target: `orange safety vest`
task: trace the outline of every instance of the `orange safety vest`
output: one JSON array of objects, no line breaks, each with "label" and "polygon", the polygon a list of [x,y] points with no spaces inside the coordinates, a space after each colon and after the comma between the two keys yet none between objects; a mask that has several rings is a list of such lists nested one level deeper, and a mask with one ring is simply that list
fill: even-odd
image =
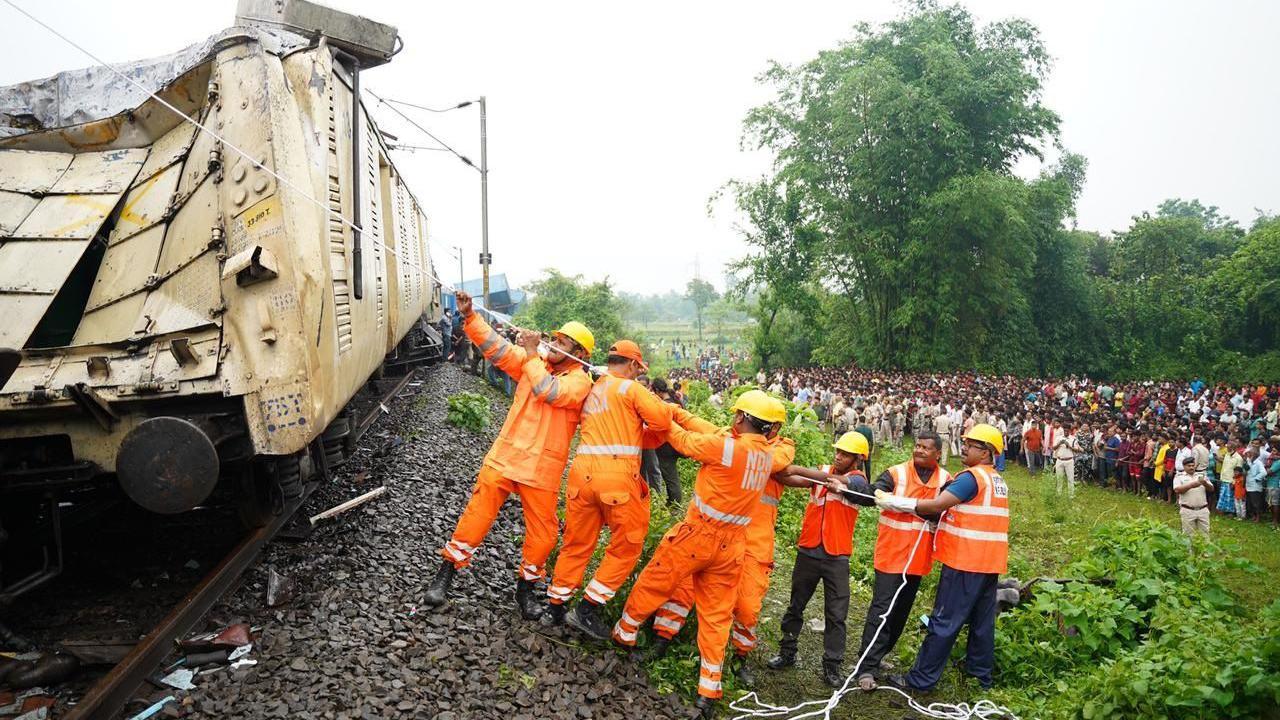
[{"label": "orange safety vest", "polygon": [[582,405],[592,387],[592,381],[579,364],[573,363],[568,371],[552,374],[549,365],[537,355],[529,356],[524,349],[505,340],[484,321],[478,313],[473,313],[464,323],[463,328],[469,339],[480,348],[485,358],[517,382],[510,409],[498,436],[484,460],[484,464],[500,472],[504,478],[543,489],[558,490],[567,463],[570,442],[578,424]]},{"label": "orange safety vest", "polygon": [[[761,495],[746,530],[746,555],[762,563],[772,563],[774,558],[774,545],[776,524],[780,499],[785,487],[770,476]],[[773,453],[772,473],[780,472],[794,460],[795,452],[794,440],[777,438],[771,442]]]},{"label": "orange safety vest", "polygon": [[980,465],[967,468],[977,482],[978,491],[972,499],[948,509],[940,518],[935,537],[934,558],[943,564],[957,570],[979,573],[1003,573],[1007,571],[1009,513],[1007,486],[1000,475],[990,465]]},{"label": "orange safety vest", "polygon": [[[829,555],[842,556],[852,555],[853,547],[853,534],[858,514],[859,506],[842,494],[830,492],[826,486],[816,484],[810,488],[809,502],[806,508],[798,543],[800,548],[815,548],[821,546]],[[864,477],[861,471],[854,470],[848,476]],[[821,472],[830,472],[830,466],[822,466]]]},{"label": "orange safety vest", "polygon": [[632,380],[606,374],[596,381],[582,408],[580,436],[571,474],[613,473],[639,476],[643,439],[646,426],[654,432],[664,433],[670,428],[673,406],[664,402],[642,385]]},{"label": "orange safety vest", "polygon": [[[920,532],[927,524],[915,514],[882,509],[879,515],[874,561],[874,568],[881,572],[898,574],[903,572],[905,566],[908,575],[922,576],[930,573],[932,566],[932,552],[933,540],[931,534],[919,539]],[[901,497],[921,499],[931,499],[937,497],[943,485],[951,479],[951,475],[939,465],[928,483],[920,480],[913,461],[909,460],[886,470],[895,484],[891,494]]]}]

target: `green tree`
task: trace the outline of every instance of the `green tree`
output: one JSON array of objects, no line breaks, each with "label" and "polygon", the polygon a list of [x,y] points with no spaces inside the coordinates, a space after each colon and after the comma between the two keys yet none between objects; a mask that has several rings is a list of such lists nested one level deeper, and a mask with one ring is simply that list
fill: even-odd
[{"label": "green tree", "polygon": [[[826,357],[851,352],[868,365],[939,368],[972,362],[974,367],[1014,369],[1025,365],[1031,327],[1026,289],[1032,270],[1035,239],[1028,216],[1028,189],[1009,172],[1019,156],[1040,154],[1039,147],[1056,136],[1058,117],[1039,102],[1050,59],[1033,26],[1015,19],[979,28],[966,10],[923,2],[905,16],[878,29],[859,25],[854,39],[797,67],[771,66],[762,78],[777,89],[774,100],[749,112],[746,125],[747,142],[776,153],[775,170],[763,182],[735,185],[740,207],[764,186],[795,206],[797,223],[816,235],[811,248],[810,281],[839,296],[840,333],[827,333],[819,352]],[[763,248],[760,239],[785,243],[797,237],[757,228],[747,239],[773,256],[786,256],[788,248]],[[999,337],[1004,341],[996,354],[983,345]]]},{"label": "green tree", "polygon": [[714,287],[708,282],[699,278],[695,278],[689,281],[686,290],[686,296],[693,305],[696,311],[696,319],[699,343],[703,341],[703,314],[707,306],[718,298],[718,294]]},{"label": "green tree", "polygon": [[588,283],[579,275],[567,276],[554,269],[546,269],[544,278],[534,282],[527,286],[532,298],[513,321],[518,325],[551,333],[567,321],[576,320],[585,324],[593,333],[596,343],[596,349],[592,359],[596,362],[603,361],[606,351],[616,339],[625,335],[622,319],[622,302],[615,294],[607,279]]}]

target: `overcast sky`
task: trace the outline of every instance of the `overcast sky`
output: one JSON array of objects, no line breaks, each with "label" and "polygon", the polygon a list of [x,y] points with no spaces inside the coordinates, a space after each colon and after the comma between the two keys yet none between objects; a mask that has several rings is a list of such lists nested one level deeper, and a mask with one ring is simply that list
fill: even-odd
[{"label": "overcast sky", "polygon": [[[796,64],[850,36],[855,22],[881,23],[901,13],[898,2],[651,2],[642,4],[493,2],[451,3],[333,0],[329,3],[398,26],[406,48],[390,65],[368,71],[362,82],[382,95],[437,107],[486,94],[489,102],[490,238],[494,269],[523,284],[548,267],[610,281],[627,292],[660,292],[683,287],[696,271],[722,288],[722,264],[745,253],[727,205],[708,217],[708,199],[727,179],[758,176],[768,168],[769,157],[740,151],[741,120],[748,109],[769,97],[753,80],[771,59]],[[1228,2],[1020,2],[1013,0],[973,0],[966,4],[983,23],[1017,14],[1037,24],[1055,60],[1044,101],[1062,116],[1061,142],[1089,159],[1088,179],[1079,207],[1079,228],[1110,232],[1127,228],[1131,217],[1169,197],[1200,198],[1248,225],[1258,209],[1280,212],[1280,3],[1264,0]],[[234,1],[14,0],[110,62],[126,61],[173,52],[233,23]],[[395,159],[432,217],[432,252],[450,282],[459,274],[451,246],[462,246],[468,279],[479,273],[480,213],[478,174],[445,152],[397,152]],[[1,4],[0,86],[48,75],[91,62]],[[474,107],[445,114],[415,116],[432,132],[478,162],[478,115]],[[366,97],[380,124],[409,144],[431,144]],[[1018,172],[1034,176],[1037,163],[1022,163]]]}]

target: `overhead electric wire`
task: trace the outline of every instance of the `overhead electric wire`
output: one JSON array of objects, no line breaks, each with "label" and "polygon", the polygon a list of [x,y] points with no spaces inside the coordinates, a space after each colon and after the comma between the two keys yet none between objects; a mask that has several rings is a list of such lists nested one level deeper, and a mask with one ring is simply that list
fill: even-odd
[{"label": "overhead electric wire", "polygon": [[394,104],[435,113],[443,113],[467,107],[475,102],[470,100],[461,102],[451,107],[439,109],[429,107],[394,99],[388,98],[381,102],[389,104]]},{"label": "overhead electric wire", "polygon": [[[377,101],[395,113],[415,128],[429,137],[438,144],[450,152],[467,165],[478,171],[480,170],[469,158],[463,155],[393,105],[390,101],[386,100],[371,90],[367,90]],[[10,0],[4,0],[6,3]]]}]

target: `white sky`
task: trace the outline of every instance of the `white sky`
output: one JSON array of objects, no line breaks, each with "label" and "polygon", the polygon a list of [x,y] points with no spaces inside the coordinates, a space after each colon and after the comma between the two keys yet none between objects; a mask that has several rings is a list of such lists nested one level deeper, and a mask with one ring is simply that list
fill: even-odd
[{"label": "white sky", "polygon": [[[607,276],[622,290],[648,293],[683,287],[696,270],[722,288],[721,264],[745,253],[727,203],[708,218],[707,199],[727,179],[756,176],[768,168],[769,157],[740,151],[741,118],[769,95],[753,81],[769,60],[800,63],[849,36],[856,21],[881,22],[900,14],[901,4],[884,0],[852,2],[653,2],[640,4],[495,2],[455,3],[331,0],[329,4],[398,26],[407,48],[390,64],[363,75],[365,86],[385,96],[438,107],[485,94],[489,101],[490,238],[494,269],[523,284],[549,266],[595,279]],[[1062,116],[1061,142],[1089,159],[1088,181],[1079,205],[1079,227],[1109,232],[1126,228],[1132,216],[1168,197],[1200,198],[1248,225],[1256,208],[1280,212],[1280,50],[1280,3],[1261,0],[1217,3],[973,0],[966,5],[984,22],[1019,14],[1035,23],[1056,60],[1044,100]],[[234,1],[14,0],[110,62],[128,61],[173,52],[233,23]],[[395,156],[433,222],[433,252],[446,280],[457,277],[457,263],[447,246],[462,246],[468,279],[477,276],[480,233],[479,174],[445,153],[419,151]],[[88,59],[0,4],[0,86],[90,64]],[[416,116],[421,124],[478,162],[478,115],[474,107],[447,114]],[[366,96],[381,125],[409,144],[429,144]],[[1018,171],[1032,176],[1039,166],[1023,162]]]}]

